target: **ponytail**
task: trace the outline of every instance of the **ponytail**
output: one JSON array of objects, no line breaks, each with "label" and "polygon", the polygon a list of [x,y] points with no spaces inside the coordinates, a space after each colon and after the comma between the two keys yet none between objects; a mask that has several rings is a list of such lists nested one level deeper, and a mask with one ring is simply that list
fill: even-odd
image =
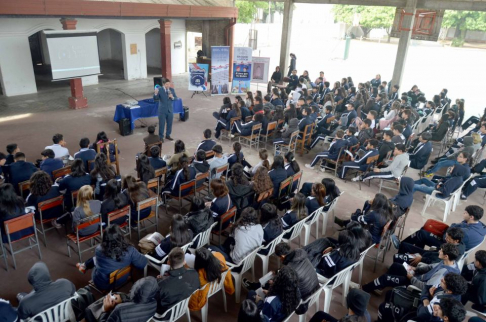
[{"label": "ponytail", "polygon": [[184,174],[186,182],[187,181],[190,179],[190,174],[188,164],[188,159],[186,156],[182,156],[179,160],[179,166],[182,170]]},{"label": "ponytail", "polygon": [[236,163],[241,163],[241,144],[239,142],[235,142],[233,145],[233,148],[235,153],[236,159]]},{"label": "ponytail", "polygon": [[295,160],[295,158],[293,152],[290,151],[285,154],[285,158],[290,164],[294,172],[294,173],[298,173],[300,170],[300,168],[298,164]]},{"label": "ponytail", "polygon": [[324,206],[324,199],[326,195],[326,190],[323,184],[321,183],[314,183],[312,187],[312,191],[314,194],[320,206]]},{"label": "ponytail", "polygon": [[270,170],[270,164],[268,160],[268,151],[264,148],[263,148],[259,150],[259,156],[262,161],[262,166],[263,166],[269,170]]}]

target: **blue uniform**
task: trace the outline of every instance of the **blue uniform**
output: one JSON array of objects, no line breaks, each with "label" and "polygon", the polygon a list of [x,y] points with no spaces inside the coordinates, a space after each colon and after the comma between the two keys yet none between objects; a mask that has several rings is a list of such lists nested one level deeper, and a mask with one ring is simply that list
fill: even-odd
[{"label": "blue uniform", "polygon": [[96,152],[94,149],[85,148],[81,148],[80,151],[74,154],[74,159],[81,159],[83,162],[83,166],[84,164],[85,171],[89,172],[91,169],[88,168],[88,161],[94,161],[95,158],[97,153]]},{"label": "blue uniform", "polygon": [[162,140],[164,137],[164,129],[167,122],[167,125],[165,137],[170,137],[172,129],[173,115],[173,102],[169,97],[169,93],[172,93],[174,100],[178,98],[173,88],[169,88],[167,91],[164,87],[160,87],[157,95],[154,95],[154,100],[158,99],[159,101],[158,109],[159,119],[159,136]]},{"label": "blue uniform", "polygon": [[273,184],[274,190],[273,194],[273,198],[279,197],[278,196],[280,185],[280,183],[286,179],[287,179],[287,171],[283,168],[279,168],[277,169],[273,169],[268,172]]},{"label": "blue uniform", "polygon": [[379,151],[377,149],[373,149],[371,150],[367,150],[365,154],[360,159],[356,161],[352,161],[344,162],[340,177],[343,178],[345,177],[348,170],[351,169],[359,169],[362,171],[366,171],[369,165],[367,163],[368,158],[378,155],[379,155]]},{"label": "blue uniform", "polygon": [[40,165],[40,170],[41,170],[47,173],[53,178],[53,171],[60,169],[64,167],[63,161],[59,159],[50,158],[46,158],[48,159],[43,160]]},{"label": "blue uniform", "polygon": [[337,160],[338,156],[339,156],[339,152],[342,148],[347,146],[347,141],[343,139],[339,139],[332,142],[328,151],[325,151],[321,153],[318,153],[310,165],[312,166],[312,167],[316,165],[320,160],[325,159]]}]

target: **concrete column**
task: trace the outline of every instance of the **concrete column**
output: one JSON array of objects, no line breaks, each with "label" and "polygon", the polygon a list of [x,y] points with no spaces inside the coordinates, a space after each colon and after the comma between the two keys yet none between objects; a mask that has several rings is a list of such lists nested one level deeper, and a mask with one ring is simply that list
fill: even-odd
[{"label": "concrete column", "polygon": [[399,41],[397,51],[393,74],[390,86],[390,89],[393,85],[397,85],[401,86],[401,82],[407,56],[413,28],[417,4],[417,0],[407,0],[405,9],[404,7],[405,14],[402,21]]},{"label": "concrete column", "polygon": [[171,23],[173,23],[169,20],[165,20],[161,19],[163,20],[159,20],[160,25],[161,47],[161,56],[162,62],[161,66],[162,72],[162,76],[165,78],[172,79],[171,58]]},{"label": "concrete column", "polygon": [[[88,106],[87,98],[84,97],[82,80],[81,78],[77,78],[73,79],[70,79],[71,94],[72,96],[68,98],[69,106],[72,109],[76,109],[87,108]],[[66,18],[62,18],[60,21],[64,30],[76,30],[77,20],[73,19]]]},{"label": "concrete column", "polygon": [[202,25],[202,50],[207,57],[210,57],[211,55],[211,51],[209,38],[210,28],[210,24],[208,20],[203,20]]},{"label": "concrete column", "polygon": [[[230,48],[229,51],[229,83],[231,84],[232,83],[233,79],[233,70],[234,64],[233,66],[234,56],[234,26],[236,23],[236,19],[231,19],[230,22],[231,27],[228,28],[228,37],[229,42],[228,44]],[[230,84],[230,88],[231,88],[231,86]]]},{"label": "concrete column", "polygon": [[293,12],[293,0],[285,0],[284,5],[284,10],[282,27],[281,44],[280,57],[280,61],[279,65],[283,77],[287,76],[287,72],[289,63],[290,45],[291,37],[292,22]]}]

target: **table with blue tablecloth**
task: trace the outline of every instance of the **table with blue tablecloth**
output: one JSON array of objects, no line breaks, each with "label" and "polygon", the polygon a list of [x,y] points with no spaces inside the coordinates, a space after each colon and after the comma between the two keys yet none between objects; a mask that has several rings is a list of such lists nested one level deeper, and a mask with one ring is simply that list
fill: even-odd
[{"label": "table with blue tablecloth", "polygon": [[[152,99],[146,99],[137,102],[140,107],[131,108],[123,106],[122,104],[117,104],[113,120],[117,122],[124,118],[128,118],[130,121],[132,131],[135,127],[134,122],[138,119],[154,117],[158,117],[158,104],[159,102]],[[184,112],[182,101],[179,97],[173,101],[173,113],[181,114],[182,117]]]}]

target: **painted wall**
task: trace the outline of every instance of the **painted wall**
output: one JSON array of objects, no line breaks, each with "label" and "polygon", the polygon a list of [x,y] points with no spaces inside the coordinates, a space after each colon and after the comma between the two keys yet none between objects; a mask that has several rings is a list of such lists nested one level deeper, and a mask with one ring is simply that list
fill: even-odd
[{"label": "painted wall", "polygon": [[146,43],[147,65],[150,67],[161,68],[161,51],[160,32],[160,28],[156,28],[148,32],[145,36]]},{"label": "painted wall", "polygon": [[[172,20],[171,29],[171,48],[172,70],[172,74],[178,74],[186,72],[186,29],[184,20]],[[175,48],[174,43],[181,41],[183,47]]]}]

